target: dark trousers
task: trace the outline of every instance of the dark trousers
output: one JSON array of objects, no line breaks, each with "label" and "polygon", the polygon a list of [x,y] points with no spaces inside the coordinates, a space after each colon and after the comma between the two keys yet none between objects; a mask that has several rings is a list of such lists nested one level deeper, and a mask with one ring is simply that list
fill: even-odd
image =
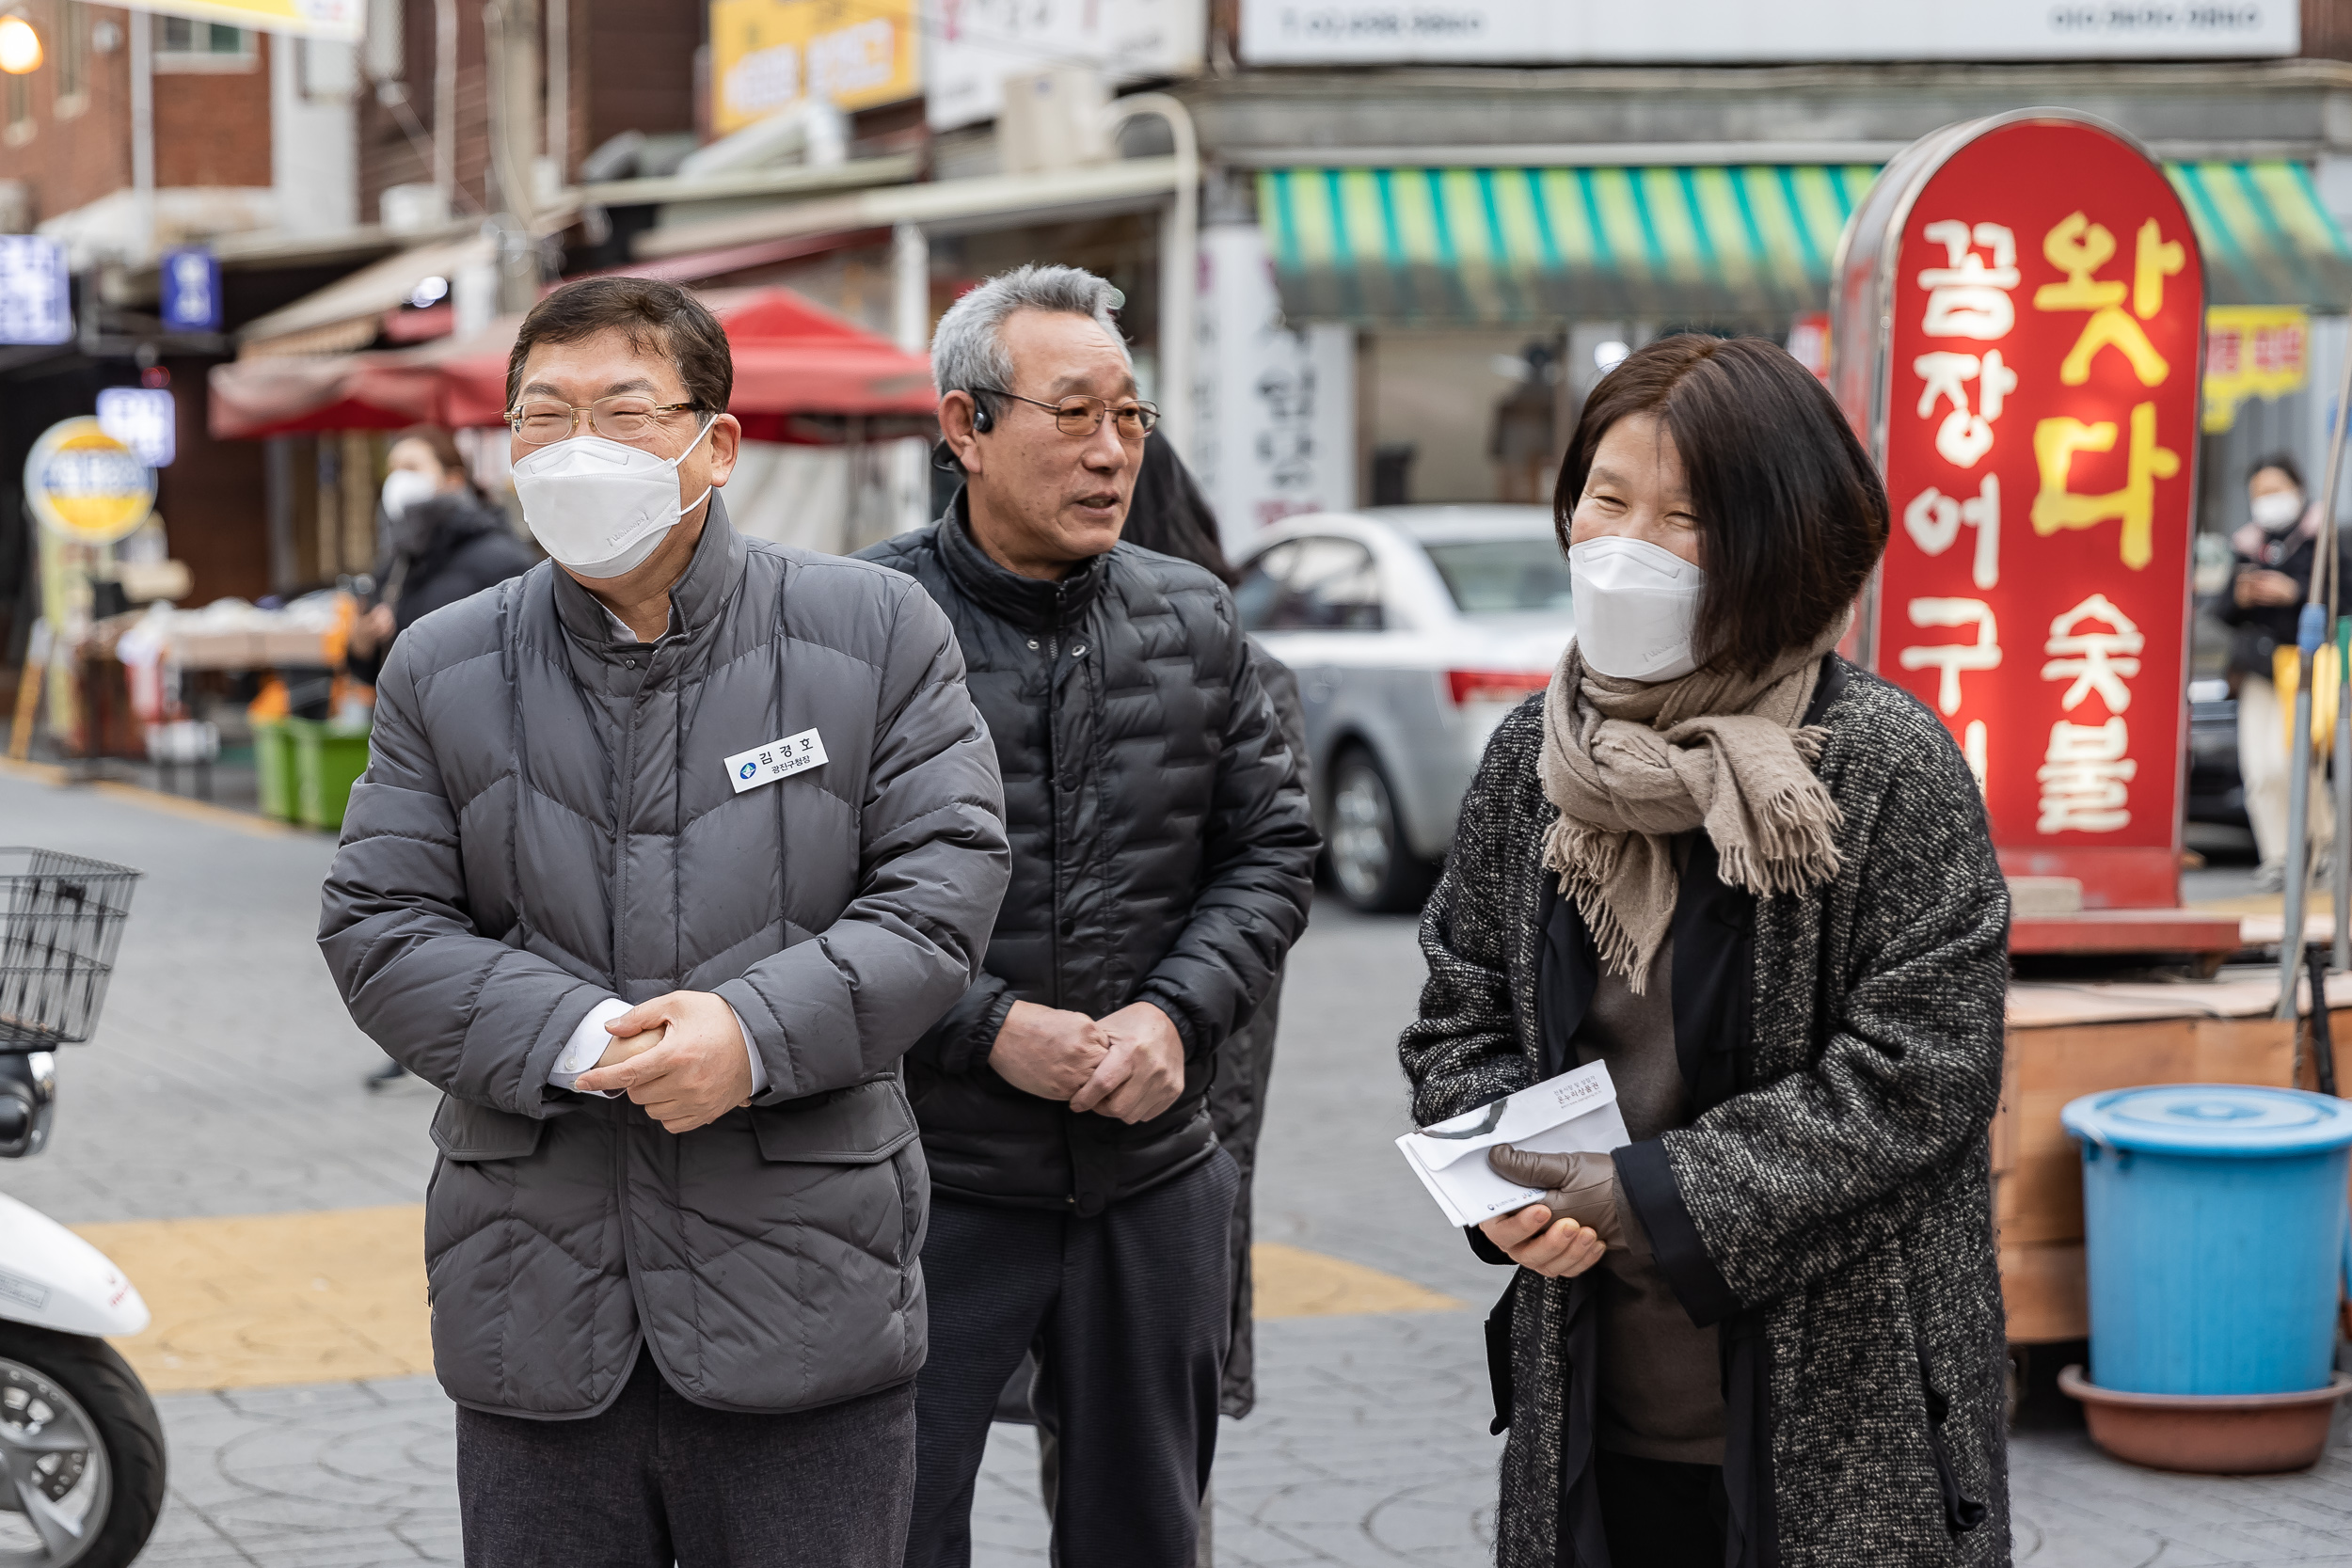
[{"label": "dark trousers", "polygon": [[1612,1568],[1723,1568],[1725,1560],[1728,1502],[1721,1466],[1645,1459],[1603,1449],[1595,1453],[1596,1480]]},{"label": "dark trousers", "polygon": [[686,1400],[663,1382],[649,1353],[643,1351],[617,1402],[598,1416],[578,1420],[540,1421],[458,1409],[457,1474],[466,1568],[898,1568],[914,1477],[914,1394],[905,1386],[806,1412],[760,1417],[712,1410]]},{"label": "dark trousers", "polygon": [[1038,1354],[1037,1411],[1055,1429],[1058,1473],[1053,1499],[1053,1559],[1059,1568],[1193,1568],[1200,1502],[1213,1462],[1222,1360],[1230,1329],[1228,1232],[1238,1176],[1222,1149],[1200,1166],[1092,1216],[935,1200],[923,1258],[930,1317],[930,1356],[917,1383],[917,1474],[906,1568],[965,1568],[971,1558],[970,1516],[977,1476],[999,1395],[1026,1353]]}]

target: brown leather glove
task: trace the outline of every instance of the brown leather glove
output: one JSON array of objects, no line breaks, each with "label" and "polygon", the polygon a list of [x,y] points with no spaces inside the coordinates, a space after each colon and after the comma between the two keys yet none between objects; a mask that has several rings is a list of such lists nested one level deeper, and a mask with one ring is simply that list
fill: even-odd
[{"label": "brown leather glove", "polygon": [[1556,1218],[1568,1217],[1597,1232],[1606,1248],[1622,1248],[1628,1243],[1616,1195],[1616,1172],[1613,1157],[1602,1152],[1542,1153],[1523,1151],[1507,1143],[1488,1148],[1489,1166],[1505,1179],[1520,1185],[1546,1189],[1540,1200]]}]

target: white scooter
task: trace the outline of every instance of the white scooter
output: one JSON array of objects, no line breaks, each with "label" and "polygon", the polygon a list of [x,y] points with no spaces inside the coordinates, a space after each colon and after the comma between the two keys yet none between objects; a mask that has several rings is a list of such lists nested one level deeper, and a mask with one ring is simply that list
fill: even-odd
[{"label": "white scooter", "polygon": [[[166,1447],[156,1410],[137,1376],[105,1338],[143,1331],[151,1313],[135,1287],[98,1249],[22,1202],[0,1194],[0,1568],[125,1568],[144,1548],[164,1502]],[[104,992],[135,871],[55,852],[0,848],[0,1160],[38,1154],[49,1139],[56,1100],[56,1056],[45,1046],[87,1038]]]}]

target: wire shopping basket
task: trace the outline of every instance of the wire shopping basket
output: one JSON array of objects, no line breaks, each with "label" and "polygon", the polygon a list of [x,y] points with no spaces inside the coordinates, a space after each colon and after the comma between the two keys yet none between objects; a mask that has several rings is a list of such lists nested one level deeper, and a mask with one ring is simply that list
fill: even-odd
[{"label": "wire shopping basket", "polygon": [[89,1038],[105,995],[135,884],[142,873],[117,864],[61,852],[20,847],[0,847],[0,1052],[40,1051]]}]

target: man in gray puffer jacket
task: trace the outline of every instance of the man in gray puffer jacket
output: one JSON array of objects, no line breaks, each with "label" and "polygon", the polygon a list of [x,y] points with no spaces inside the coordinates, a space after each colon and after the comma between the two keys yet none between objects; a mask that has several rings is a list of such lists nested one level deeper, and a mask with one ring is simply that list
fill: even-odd
[{"label": "man in gray puffer jacket", "polygon": [[423,618],[399,641],[382,675],[372,754],[326,887],[321,946],[356,1021],[395,1059],[441,1089],[425,1238],[437,1372],[458,1406],[458,1481],[468,1564],[896,1565],[912,1493],[914,1379],[927,1354],[921,1250],[930,1188],[898,1059],[971,983],[1009,875],[1000,776],[949,623],[914,582],[875,567],[744,540],[712,492],[732,467],[731,363],[719,324],[675,285],[612,277],[557,291],[526,318],[508,371],[517,494],[552,562]]},{"label": "man in gray puffer jacket", "polygon": [[1228,1249],[1237,1173],[1216,1139],[1205,1101],[1219,1047],[1258,1010],[1306,919],[1317,840],[1302,787],[1223,584],[1200,567],[1119,542],[1152,409],[1139,402],[1106,281],[1073,267],[1024,267],[973,289],[941,321],[931,354],[947,441],[966,485],[941,522],[866,552],[915,577],[954,622],[1006,780],[1014,877],[979,979],[909,1055],[909,1081],[939,1197],[923,1260],[934,1305],[932,1357],[918,1384],[920,1455],[908,1568],[960,1568],[968,1561],[974,1483],[997,1396],[1034,1342],[1040,1364],[1032,1408],[1057,1437],[1052,1492],[1056,1560],[1073,1568],[1190,1568],[1214,1450],[1221,1367],[1231,1334]]}]

